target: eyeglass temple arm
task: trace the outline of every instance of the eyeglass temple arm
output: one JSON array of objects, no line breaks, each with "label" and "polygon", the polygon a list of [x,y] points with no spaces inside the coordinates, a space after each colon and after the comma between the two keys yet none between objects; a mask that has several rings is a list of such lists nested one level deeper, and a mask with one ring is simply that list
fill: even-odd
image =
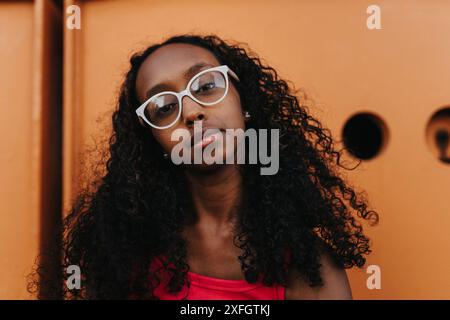
[{"label": "eyeglass temple arm", "polygon": [[228,69],[230,73],[236,80],[240,81],[239,77],[230,69]]}]

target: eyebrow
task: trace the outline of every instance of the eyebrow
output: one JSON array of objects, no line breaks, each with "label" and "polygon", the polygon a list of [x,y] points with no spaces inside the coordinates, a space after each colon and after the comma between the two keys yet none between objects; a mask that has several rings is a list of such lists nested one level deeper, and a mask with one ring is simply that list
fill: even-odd
[{"label": "eyebrow", "polygon": [[[203,62],[199,62],[193,65],[183,72],[183,76],[186,80],[187,79],[193,76],[201,69],[207,66],[210,67],[215,67],[215,66],[209,63]],[[147,91],[145,96],[147,100],[148,99],[155,94],[162,91],[171,89],[170,85],[166,83],[159,83],[154,86]]]}]

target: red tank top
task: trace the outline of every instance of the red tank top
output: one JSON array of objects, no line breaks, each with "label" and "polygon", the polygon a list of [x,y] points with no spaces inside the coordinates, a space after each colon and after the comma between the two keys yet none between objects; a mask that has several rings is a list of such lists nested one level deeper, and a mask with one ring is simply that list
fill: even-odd
[{"label": "red tank top", "polygon": [[[252,284],[244,280],[231,280],[215,278],[194,273],[188,271],[187,276],[190,282],[190,287],[185,286],[177,294],[172,294],[167,291],[166,286],[169,280],[169,275],[159,271],[160,283],[153,293],[160,299],[165,300],[179,300],[183,299],[192,300],[285,300],[285,287],[280,285],[266,286],[260,281]],[[151,267],[153,272],[163,265],[160,259],[154,259]]]}]

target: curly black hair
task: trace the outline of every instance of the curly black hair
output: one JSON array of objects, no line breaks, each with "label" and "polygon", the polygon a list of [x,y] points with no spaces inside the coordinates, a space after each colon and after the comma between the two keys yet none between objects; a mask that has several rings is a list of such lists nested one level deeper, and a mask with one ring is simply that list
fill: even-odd
[{"label": "curly black hair", "polygon": [[188,282],[187,277],[186,244],[181,234],[187,220],[186,180],[182,179],[180,168],[161,158],[162,148],[147,129],[140,124],[135,112],[139,104],[136,92],[136,76],[141,65],[149,55],[162,46],[174,43],[192,44],[211,51],[221,64],[226,64],[239,75],[240,82],[232,80],[239,93],[243,110],[249,111],[252,116],[247,128],[268,128],[280,130],[279,171],[274,175],[259,175],[259,165],[243,165],[243,200],[239,210],[234,239],[234,244],[243,251],[239,259],[245,279],[251,283],[257,281],[257,275],[264,274],[263,283],[286,285],[288,271],[283,266],[286,247],[292,252],[290,268],[294,268],[312,286],[322,286],[319,258],[325,247],[336,263],[345,268],[364,266],[367,254],[371,252],[369,239],[363,234],[361,219],[376,225],[379,214],[369,209],[364,193],[357,193],[338,173],[338,167],[345,167],[339,162],[344,149],[337,151],[329,129],[324,128],[318,120],[309,114],[308,107],[309,98],[303,90],[295,90],[243,43],[226,42],[216,35],[181,34],[173,36],[131,56],[129,70],[121,87],[117,107],[112,116],[113,131],[109,141],[104,174],[93,179],[95,187],[80,192],[64,222],[62,233],[62,268],[78,264],[82,273],[81,290],[62,289],[65,299],[157,299],[153,291],[160,282],[159,275],[149,269],[151,261],[162,254],[168,259],[163,268],[172,276],[167,288],[172,292],[178,292]]}]

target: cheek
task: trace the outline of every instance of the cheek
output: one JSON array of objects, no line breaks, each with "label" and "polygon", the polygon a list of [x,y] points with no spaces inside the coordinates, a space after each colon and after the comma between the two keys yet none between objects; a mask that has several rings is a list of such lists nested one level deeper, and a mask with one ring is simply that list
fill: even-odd
[{"label": "cheek", "polygon": [[171,131],[169,130],[162,130],[152,129],[152,133],[155,139],[167,153],[169,151],[173,148],[172,147],[176,142],[171,141]]},{"label": "cheek", "polygon": [[235,128],[242,128],[242,130],[245,126],[245,122],[241,106],[238,101],[233,107],[232,110],[232,114],[230,117],[230,119],[232,119],[234,129]]},{"label": "cheek", "polygon": [[240,100],[238,95],[235,92],[225,103],[221,111],[223,112],[222,114],[223,118],[229,127],[234,128],[244,128],[245,124],[243,113]]}]

